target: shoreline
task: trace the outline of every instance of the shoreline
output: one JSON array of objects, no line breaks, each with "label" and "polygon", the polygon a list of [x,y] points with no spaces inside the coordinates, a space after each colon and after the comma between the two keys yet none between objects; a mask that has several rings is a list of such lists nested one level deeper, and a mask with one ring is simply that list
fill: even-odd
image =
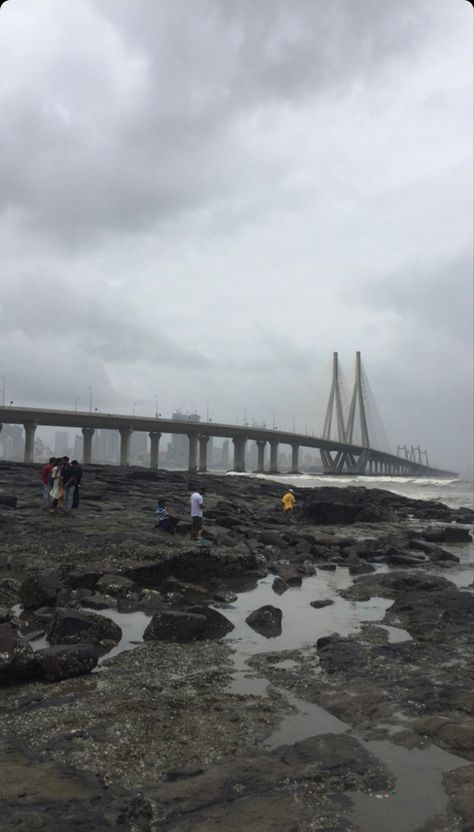
[{"label": "shoreline", "polygon": [[[377,499],[371,490],[295,489],[299,508],[293,525],[284,525],[279,508],[281,484],[258,477],[196,475],[94,466],[87,470],[80,513],[74,518],[44,516],[39,510],[38,466],[0,465],[0,488],[19,499],[17,510],[0,505],[0,603],[7,626],[27,636],[62,609],[80,615],[100,614],[98,598],[103,595],[123,614],[151,617],[168,610],[215,609],[237,628],[223,637],[181,642],[148,640],[101,662],[93,672],[52,682],[12,679],[0,689],[4,722],[2,775],[8,776],[8,795],[0,805],[1,829],[18,829],[22,816],[31,829],[60,829],[66,818],[72,831],[87,822],[95,829],[231,832],[245,824],[252,830],[360,829],[378,832],[377,806],[388,799],[391,813],[402,812],[404,830],[468,829],[473,752],[469,665],[471,654],[467,599],[472,603],[472,589],[456,587],[449,577],[463,566],[454,560],[470,541],[427,540],[468,531],[474,515],[421,500],[411,501],[389,491]],[[158,488],[185,517],[189,479],[206,487],[205,533],[210,545],[200,547],[181,535],[171,538],[153,529],[153,510]],[[397,804],[395,774],[377,743],[387,743],[406,762],[425,752],[431,801],[438,792],[444,799],[433,804],[440,818],[409,813],[400,796]],[[59,582],[54,603],[15,616],[7,612],[20,601],[21,581],[47,572]],[[256,634],[244,621],[249,607],[268,599],[283,611],[282,636]],[[278,642],[302,621],[311,629],[312,613],[315,629],[290,648]],[[325,632],[347,615],[354,611],[355,629]],[[385,598],[380,619],[363,622],[376,598]],[[332,602],[321,609],[308,609],[310,593]],[[19,783],[29,781],[33,762],[38,775],[33,789],[23,794]],[[287,586],[280,595],[272,587],[276,577]],[[335,719],[349,727],[337,733]],[[285,739],[275,745],[271,736]]]}]

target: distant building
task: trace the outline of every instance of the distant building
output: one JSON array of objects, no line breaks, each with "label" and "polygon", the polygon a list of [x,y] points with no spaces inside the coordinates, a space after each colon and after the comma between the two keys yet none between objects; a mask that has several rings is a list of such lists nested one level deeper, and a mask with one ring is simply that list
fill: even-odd
[{"label": "distant building", "polygon": [[130,463],[136,465],[145,465],[149,462],[148,445],[148,436],[146,432],[136,431],[132,433],[130,441]]},{"label": "distant building", "polygon": [[4,424],[3,428],[0,432],[0,457],[4,459],[15,461],[19,461],[23,460],[24,448],[24,435],[23,428],[19,425],[12,425]]},{"label": "distant building", "polygon": [[66,455],[69,448],[69,433],[64,431],[56,431],[54,437],[54,456],[61,457]]}]

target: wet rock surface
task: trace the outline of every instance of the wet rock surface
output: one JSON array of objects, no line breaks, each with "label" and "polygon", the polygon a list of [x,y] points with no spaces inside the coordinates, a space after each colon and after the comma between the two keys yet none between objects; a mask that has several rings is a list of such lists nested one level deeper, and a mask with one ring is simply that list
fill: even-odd
[{"label": "wet rock surface", "polygon": [[[389,795],[396,784],[391,769],[369,750],[370,741],[387,738],[402,750],[438,747],[459,756],[461,765],[445,772],[446,805],[437,820],[426,816],[426,830],[468,830],[470,798],[468,762],[474,758],[470,659],[473,592],[456,586],[449,580],[469,535],[472,512],[367,489],[295,489],[298,505],[290,528],[280,514],[280,484],[241,477],[194,476],[192,481],[206,487],[205,547],[188,540],[189,529],[172,537],[152,528],[156,493],[165,494],[168,506],[187,520],[188,476],[180,473],[92,467],[85,472],[80,512],[70,517],[42,513],[38,466],[0,464],[0,488],[15,499],[0,506],[0,667],[2,739],[0,758],[0,829],[5,830],[139,830],[179,832],[248,829],[254,832],[311,832],[318,829],[376,832],[362,827],[354,814],[354,793]],[[235,642],[231,614],[240,594],[266,575],[277,605],[302,590],[309,575],[331,580],[342,570],[349,577],[339,599],[360,606],[384,598],[388,606],[383,622],[363,624],[355,633],[303,639],[298,650],[273,649],[271,639],[247,663],[248,671],[268,684],[243,692],[233,688]],[[340,733],[308,721],[306,736],[266,748],[267,739],[294,714],[294,695],[342,721]],[[147,610],[150,631],[144,644],[96,664],[101,654],[124,637],[117,623],[98,614],[108,607],[119,614]],[[196,634],[190,639],[154,637],[164,623],[179,621]],[[322,621],[338,603],[338,595],[313,597],[312,620]],[[391,644],[386,626],[405,629],[411,639]],[[285,616],[279,626],[285,636]]]}]

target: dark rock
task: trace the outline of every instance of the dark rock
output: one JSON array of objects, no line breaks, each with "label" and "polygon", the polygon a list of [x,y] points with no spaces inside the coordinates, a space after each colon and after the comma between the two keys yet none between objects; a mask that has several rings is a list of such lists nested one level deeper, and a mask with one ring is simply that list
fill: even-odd
[{"label": "dark rock", "polygon": [[7,684],[34,678],[36,671],[33,649],[24,639],[19,636],[17,632],[11,624],[0,624],[0,684]]},{"label": "dark rock", "polygon": [[295,554],[299,554],[306,555],[310,553],[312,548],[310,544],[305,540],[301,540],[295,545],[294,550]]},{"label": "dark rock", "polygon": [[160,588],[162,592],[169,593],[179,593],[186,599],[190,601],[195,600],[201,600],[204,598],[209,596],[209,590],[200,585],[181,581],[171,576],[165,580]]},{"label": "dark rock", "polygon": [[344,565],[347,565],[349,568],[349,574],[354,575],[358,575],[375,572],[375,567],[355,555],[350,555],[346,560]]},{"label": "dark rock", "polygon": [[258,540],[266,545],[274,546],[285,549],[287,548],[287,544],[282,535],[277,532],[269,531],[262,531],[258,536]]},{"label": "dark rock", "polygon": [[234,593],[230,591],[222,590],[223,591],[218,591],[213,594],[213,599],[218,602],[222,604],[231,604],[238,600],[238,596]]},{"label": "dark rock", "polygon": [[159,475],[157,471],[153,470],[142,469],[133,471],[128,474],[128,478],[132,480],[156,481],[159,479]]},{"label": "dark rock", "polygon": [[297,570],[300,573],[305,577],[315,576],[316,570],[313,564],[309,561],[305,560],[302,564],[298,565]]},{"label": "dark rock", "polygon": [[209,607],[200,605],[196,605],[188,608],[187,612],[198,615],[203,615],[207,622],[202,634],[202,638],[207,639],[217,639],[221,638],[234,629],[234,625],[221,613]]},{"label": "dark rock", "polygon": [[72,570],[66,575],[65,580],[68,587],[75,589],[84,588],[94,590],[100,578],[104,575],[104,571],[85,570]]},{"label": "dark rock", "polygon": [[207,620],[206,616],[181,611],[169,610],[163,610],[155,614],[148,625],[144,633],[143,640],[151,640],[173,642],[187,642],[202,639],[207,624]]},{"label": "dark rock", "polygon": [[340,489],[325,487],[314,491],[304,500],[303,511],[305,518],[314,523],[324,524],[345,525],[360,522],[377,522],[388,521],[394,518],[394,513],[390,506],[390,497],[386,497],[386,493],[375,489],[353,488]]},{"label": "dark rock", "polygon": [[333,633],[333,634],[326,636],[318,638],[316,642],[316,648],[318,651],[328,646],[333,644],[334,642],[339,641],[341,637],[338,633]]},{"label": "dark rock", "polygon": [[100,654],[94,645],[81,643],[72,645],[61,645],[38,650],[34,655],[39,669],[40,676],[46,681],[56,681],[89,673],[97,665]]},{"label": "dark rock", "polygon": [[390,623],[401,623],[410,634],[421,640],[431,641],[434,636],[439,640],[448,640],[465,638],[469,639],[474,619],[474,600],[471,593],[454,589],[446,590],[405,594],[398,597],[386,613],[385,619]]},{"label": "dark rock", "polygon": [[321,638],[317,643],[317,648],[319,656],[320,664],[326,672],[330,674],[338,672],[348,673],[358,671],[366,664],[367,658],[367,652],[361,645],[354,641],[345,638],[331,639],[322,646],[320,644]]},{"label": "dark rock", "polygon": [[58,595],[62,585],[57,576],[49,573],[27,577],[21,584],[19,588],[19,595],[22,603],[25,609],[35,609],[44,606],[55,606],[57,601]]},{"label": "dark rock", "polygon": [[288,588],[288,586],[284,580],[280,576],[276,576],[273,581],[272,588],[276,593],[280,595],[284,593]]},{"label": "dark rock", "polygon": [[0,606],[0,624],[4,624],[10,622],[11,618],[13,617],[13,613],[9,608],[4,606]]},{"label": "dark rock", "polygon": [[22,634],[24,639],[30,643],[37,640],[45,635],[45,629],[37,630],[29,630],[25,633]]},{"label": "dark rock", "polygon": [[434,592],[454,588],[453,584],[444,578],[423,573],[404,572],[398,571],[391,573],[378,573],[358,578],[352,586],[340,591],[340,595],[349,600],[367,600],[367,595],[389,598],[396,598],[407,593],[428,592]]},{"label": "dark rock", "polygon": [[0,605],[12,606],[19,601],[19,592],[20,582],[12,578],[3,578],[0,582]]},{"label": "dark rock", "polygon": [[10,495],[0,495],[0,505],[3,506],[16,509],[17,507],[17,497]]},{"label": "dark rock", "polygon": [[321,600],[317,600],[310,602],[310,606],[317,609],[323,608],[330,605],[334,604],[334,601],[330,599],[325,599]]},{"label": "dark rock", "polygon": [[277,563],[272,564],[272,570],[285,582],[288,587],[296,587],[302,585],[302,577],[296,570],[291,568],[285,563]]},{"label": "dark rock", "polygon": [[132,593],[133,593],[136,588],[134,583],[131,579],[121,575],[105,574],[98,580],[95,588],[98,592],[115,597],[126,597]]},{"label": "dark rock", "polygon": [[472,536],[469,529],[463,528],[455,525],[451,525],[443,528],[431,528],[424,532],[423,536],[426,541],[433,542],[451,542],[455,543],[462,542],[472,542]]},{"label": "dark rock", "polygon": [[249,614],[245,620],[250,627],[266,637],[275,637],[281,634],[282,630],[281,626],[282,616],[282,611],[278,608],[276,608],[271,605],[265,605]]},{"label": "dark rock", "polygon": [[394,566],[402,566],[406,567],[415,566],[419,566],[424,563],[426,563],[426,557],[422,556],[411,555],[399,553],[392,553],[387,558],[387,564]]},{"label": "dark rock", "polygon": [[100,610],[114,608],[117,606],[117,599],[110,596],[99,594],[88,596],[86,596],[81,599],[82,606],[93,610]]},{"label": "dark rock", "polygon": [[51,644],[75,644],[83,642],[106,647],[118,643],[122,635],[121,628],[110,619],[93,613],[80,612],[70,609],[58,609],[57,613],[48,632],[48,638]]},{"label": "dark rock", "polygon": [[433,543],[417,540],[410,540],[410,549],[417,551],[420,551],[427,555],[432,562],[440,562],[444,561],[449,562],[460,562],[460,560],[457,556]]},{"label": "dark rock", "polygon": [[323,571],[334,571],[336,570],[337,564],[333,563],[318,563],[318,569],[322,570]]}]

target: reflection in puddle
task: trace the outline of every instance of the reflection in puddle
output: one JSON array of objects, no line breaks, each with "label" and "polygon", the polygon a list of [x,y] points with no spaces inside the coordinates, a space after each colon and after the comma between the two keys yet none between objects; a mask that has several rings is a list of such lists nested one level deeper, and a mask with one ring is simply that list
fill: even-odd
[{"label": "reflection in puddle", "polygon": [[442,773],[467,765],[468,761],[433,746],[423,749],[406,749],[386,741],[370,741],[363,744],[365,748],[386,765],[396,779],[395,787],[391,793],[372,795],[358,792],[350,795],[354,803],[354,810],[350,818],[365,832],[402,832],[414,832],[431,817],[441,814],[446,810],[447,798],[442,782]]},{"label": "reflection in puddle", "polygon": [[111,658],[125,651],[133,649],[143,642],[143,635],[146,628],[152,617],[140,611],[129,613],[118,612],[116,609],[105,609],[100,611],[100,614],[114,621],[122,629],[122,637],[119,643],[113,647],[110,651],[103,655],[99,662],[99,666],[107,659]]},{"label": "reflection in puddle", "polygon": [[301,700],[285,690],[276,689],[297,711],[284,718],[280,725],[265,742],[265,746],[272,749],[282,745],[291,745],[306,738],[320,734],[333,733],[343,733],[348,730],[349,726],[318,705]]},{"label": "reflection in puddle", "polygon": [[[285,650],[298,649],[315,643],[321,637],[337,632],[344,637],[359,630],[362,623],[382,621],[386,610],[394,603],[392,599],[375,598],[362,602],[354,602],[346,600],[337,595],[338,590],[349,587],[353,581],[347,568],[339,568],[334,572],[320,572],[316,575],[303,579],[302,587],[290,588],[280,597],[272,589],[273,576],[269,576],[259,581],[255,589],[240,594],[237,602],[223,612],[234,625],[235,629],[225,637],[227,641],[238,642],[238,650],[250,654],[268,651],[269,647],[273,650]],[[282,610],[282,632],[279,636],[269,639],[257,633],[248,626],[245,620],[250,612],[265,604],[270,604]],[[335,602],[331,605],[317,610],[309,605],[311,601],[330,598]]]}]

